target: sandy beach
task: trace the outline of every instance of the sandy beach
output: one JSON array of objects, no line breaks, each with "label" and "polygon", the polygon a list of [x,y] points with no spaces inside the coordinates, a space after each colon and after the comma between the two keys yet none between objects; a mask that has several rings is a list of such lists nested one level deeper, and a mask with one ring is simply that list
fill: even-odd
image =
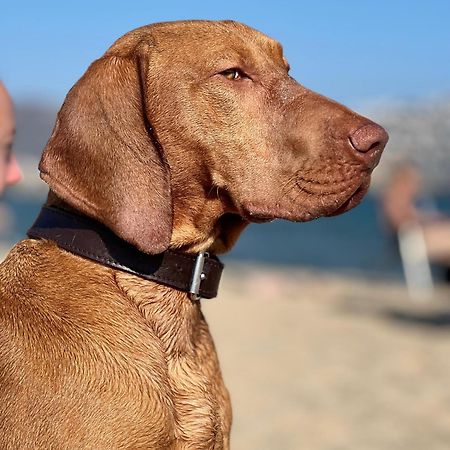
[{"label": "sandy beach", "polygon": [[275,268],[228,265],[218,300],[203,301],[203,307],[217,346],[225,380],[231,393],[234,415],[232,446],[233,450],[401,450],[449,450],[450,443],[450,290],[440,286],[432,302],[414,303],[409,300],[405,287],[399,282],[369,281],[356,276],[341,276],[316,273],[298,269],[283,270]]}]

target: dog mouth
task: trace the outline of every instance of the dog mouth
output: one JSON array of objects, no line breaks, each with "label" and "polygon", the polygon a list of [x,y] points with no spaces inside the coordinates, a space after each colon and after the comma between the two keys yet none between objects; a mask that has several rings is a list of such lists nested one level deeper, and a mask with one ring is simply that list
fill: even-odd
[{"label": "dog mouth", "polygon": [[272,221],[276,220],[276,217],[271,216],[267,216],[262,214],[246,213],[243,218],[247,221],[251,223],[258,223],[256,224],[265,223],[272,222]]},{"label": "dog mouth", "polygon": [[362,200],[366,194],[369,188],[369,181],[367,181],[362,183],[344,203],[335,210],[328,214],[327,213],[327,217],[331,217],[339,215],[349,211],[361,203]]},{"label": "dog mouth", "polygon": [[[369,177],[358,184],[354,190],[347,193],[348,197],[343,201],[336,200],[331,206],[331,200],[328,205],[318,209],[311,208],[308,212],[300,212],[296,210],[283,209],[278,203],[276,207],[271,208],[266,205],[262,206],[257,204],[249,203],[242,207],[239,213],[242,219],[249,223],[264,223],[271,222],[277,219],[282,219],[299,222],[307,222],[322,217],[330,217],[339,215],[351,210],[360,203],[368,191],[370,183]],[[314,203],[318,203],[317,198]]]}]

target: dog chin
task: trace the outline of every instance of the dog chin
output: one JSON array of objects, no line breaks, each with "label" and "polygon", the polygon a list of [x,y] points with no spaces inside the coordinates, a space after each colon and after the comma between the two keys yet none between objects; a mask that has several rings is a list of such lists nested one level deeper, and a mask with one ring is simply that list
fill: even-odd
[{"label": "dog chin", "polygon": [[356,190],[343,204],[333,211],[325,215],[328,217],[336,216],[344,213],[349,211],[361,203],[369,188],[370,182],[371,181],[367,181],[359,186]]},{"label": "dog chin", "polygon": [[367,193],[370,183],[370,178],[360,184],[353,192],[350,196],[341,201],[336,200],[331,204],[326,205],[322,204],[320,208],[315,208],[292,211],[288,208],[284,209],[276,208],[272,210],[268,208],[266,204],[264,208],[251,204],[247,205],[242,210],[240,214],[241,218],[249,223],[265,223],[273,221],[277,219],[281,219],[298,222],[306,222],[314,220],[321,217],[330,217],[339,215],[351,210],[359,204]]},{"label": "dog chin", "polygon": [[266,217],[262,215],[252,214],[250,214],[247,218],[248,221],[252,223],[267,223],[276,220],[276,217]]}]

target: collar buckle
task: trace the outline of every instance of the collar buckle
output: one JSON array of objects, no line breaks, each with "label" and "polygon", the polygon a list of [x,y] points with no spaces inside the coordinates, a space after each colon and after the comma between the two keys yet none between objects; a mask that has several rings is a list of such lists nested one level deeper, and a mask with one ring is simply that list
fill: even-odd
[{"label": "collar buckle", "polygon": [[201,282],[207,277],[203,271],[205,260],[205,258],[209,257],[209,253],[205,252],[199,252],[196,259],[193,272],[191,283],[189,291],[189,295],[191,300],[196,301],[200,300],[202,298],[199,294]]}]

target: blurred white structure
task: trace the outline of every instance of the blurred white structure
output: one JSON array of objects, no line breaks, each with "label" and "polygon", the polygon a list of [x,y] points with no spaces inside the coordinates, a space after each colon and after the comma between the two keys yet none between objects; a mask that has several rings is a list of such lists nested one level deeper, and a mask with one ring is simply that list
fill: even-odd
[{"label": "blurred white structure", "polygon": [[408,223],[401,227],[398,232],[399,249],[408,290],[411,299],[417,301],[422,301],[431,299],[434,293],[434,287],[430,263],[428,257],[426,244],[423,231],[419,223]]}]

